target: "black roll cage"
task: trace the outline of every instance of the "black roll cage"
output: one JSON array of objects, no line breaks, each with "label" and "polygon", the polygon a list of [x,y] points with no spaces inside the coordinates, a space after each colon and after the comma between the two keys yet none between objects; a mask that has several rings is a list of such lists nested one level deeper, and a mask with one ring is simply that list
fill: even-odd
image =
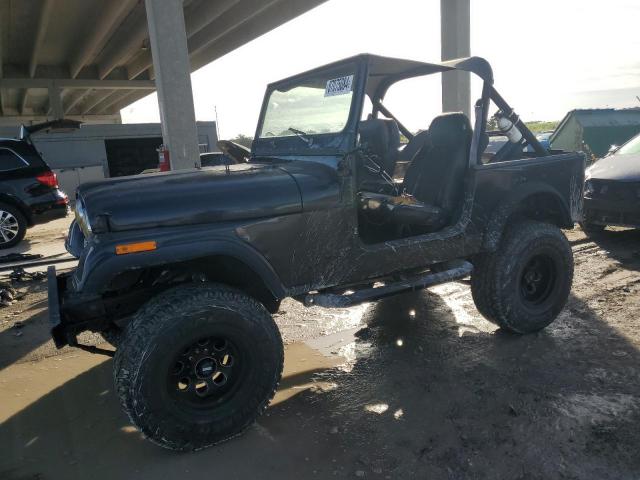
[{"label": "black roll cage", "polygon": [[[549,154],[513,109],[497,91],[493,84],[493,72],[488,62],[480,57],[466,57],[436,64],[429,64],[425,63],[402,72],[395,73],[380,79],[372,90],[367,84],[366,92],[370,97],[373,107],[372,115],[375,119],[380,113],[396,122],[400,131],[411,141],[414,135],[401,122],[382,102],[389,88],[398,82],[406,79],[457,70],[475,74],[483,81],[482,95],[475,105],[475,120],[474,132],[470,154],[470,164],[478,164],[483,152],[479,151],[480,139],[486,133],[490,102],[493,101],[503,115],[511,121],[522,134],[524,142],[520,142],[522,147],[531,146],[536,156],[544,156]],[[374,62],[385,58],[371,56]],[[377,75],[369,70],[368,79]],[[515,144],[507,144],[504,148],[511,148]],[[413,65],[417,62],[404,61]],[[500,131],[494,135],[503,135]]]},{"label": "black roll cage", "polygon": [[[252,155],[275,155],[308,154],[312,151],[314,155],[344,153],[353,149],[357,136],[357,127],[366,94],[373,104],[372,114],[375,119],[380,113],[396,121],[400,130],[410,140],[414,135],[382,103],[385,95],[390,87],[401,80],[438,73],[444,73],[457,70],[475,74],[483,81],[482,95],[475,105],[475,122],[469,161],[470,165],[479,164],[482,153],[480,150],[481,140],[486,134],[490,102],[493,101],[503,116],[507,117],[521,132],[523,140],[517,144],[508,143],[501,150],[514,148],[518,145],[532,147],[534,156],[545,156],[549,154],[512,108],[496,90],[493,84],[493,72],[489,63],[481,57],[468,57],[437,63],[428,63],[410,60],[366,54],[361,54],[304,72],[268,85],[264,99],[252,147]],[[314,150],[302,145],[298,138],[286,138],[263,139],[259,137],[270,93],[276,89],[288,88],[306,78],[329,69],[337,68],[349,64],[354,64],[357,74],[353,89],[354,95],[352,107],[347,125],[343,131],[329,134],[309,134],[314,140]]]}]

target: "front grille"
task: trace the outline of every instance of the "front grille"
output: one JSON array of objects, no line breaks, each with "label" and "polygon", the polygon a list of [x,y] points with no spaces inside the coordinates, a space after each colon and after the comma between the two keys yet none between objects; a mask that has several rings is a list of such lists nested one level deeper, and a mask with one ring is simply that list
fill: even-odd
[{"label": "front grille", "polygon": [[614,201],[640,201],[640,182],[625,182],[606,180],[599,180],[593,179],[590,180],[592,187],[591,198],[598,199],[604,199]]},{"label": "front grille", "polygon": [[640,226],[640,212],[627,212],[607,210],[594,208],[590,208],[584,212],[587,222],[609,225],[631,226],[635,227]]}]

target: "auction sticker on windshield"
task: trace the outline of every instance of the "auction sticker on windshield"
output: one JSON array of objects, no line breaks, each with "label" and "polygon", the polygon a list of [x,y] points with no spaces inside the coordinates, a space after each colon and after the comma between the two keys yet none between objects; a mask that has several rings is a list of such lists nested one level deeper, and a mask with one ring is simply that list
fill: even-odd
[{"label": "auction sticker on windshield", "polygon": [[329,80],[327,82],[325,90],[325,97],[335,96],[340,95],[348,94],[352,91],[352,87],[354,75],[350,75]]}]

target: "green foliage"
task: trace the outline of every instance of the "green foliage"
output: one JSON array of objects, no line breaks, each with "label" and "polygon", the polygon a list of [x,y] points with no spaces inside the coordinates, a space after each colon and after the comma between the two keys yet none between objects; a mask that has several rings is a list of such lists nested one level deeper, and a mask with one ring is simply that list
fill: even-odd
[{"label": "green foliage", "polygon": [[552,131],[556,129],[560,121],[532,121],[530,122],[525,122],[528,128],[534,133],[538,133],[548,131]]},{"label": "green foliage", "polygon": [[229,140],[233,142],[246,147],[250,149],[253,141],[253,137],[246,135],[242,134],[238,134],[235,138]]}]

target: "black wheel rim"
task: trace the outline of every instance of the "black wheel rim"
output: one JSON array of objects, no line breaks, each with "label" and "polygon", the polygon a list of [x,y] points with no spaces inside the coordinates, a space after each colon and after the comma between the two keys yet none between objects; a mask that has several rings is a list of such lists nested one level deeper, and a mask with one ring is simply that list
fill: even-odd
[{"label": "black wheel rim", "polygon": [[169,368],[167,376],[167,386],[170,396],[179,403],[194,408],[208,408],[222,403],[231,396],[239,383],[242,371],[242,360],[239,349],[227,338],[218,336],[201,338],[181,350],[175,357]]},{"label": "black wheel rim", "polygon": [[526,264],[522,272],[520,280],[520,291],[522,299],[528,304],[534,306],[542,304],[551,296],[555,284],[556,274],[556,269],[555,264],[552,258],[546,255],[535,255]]}]

